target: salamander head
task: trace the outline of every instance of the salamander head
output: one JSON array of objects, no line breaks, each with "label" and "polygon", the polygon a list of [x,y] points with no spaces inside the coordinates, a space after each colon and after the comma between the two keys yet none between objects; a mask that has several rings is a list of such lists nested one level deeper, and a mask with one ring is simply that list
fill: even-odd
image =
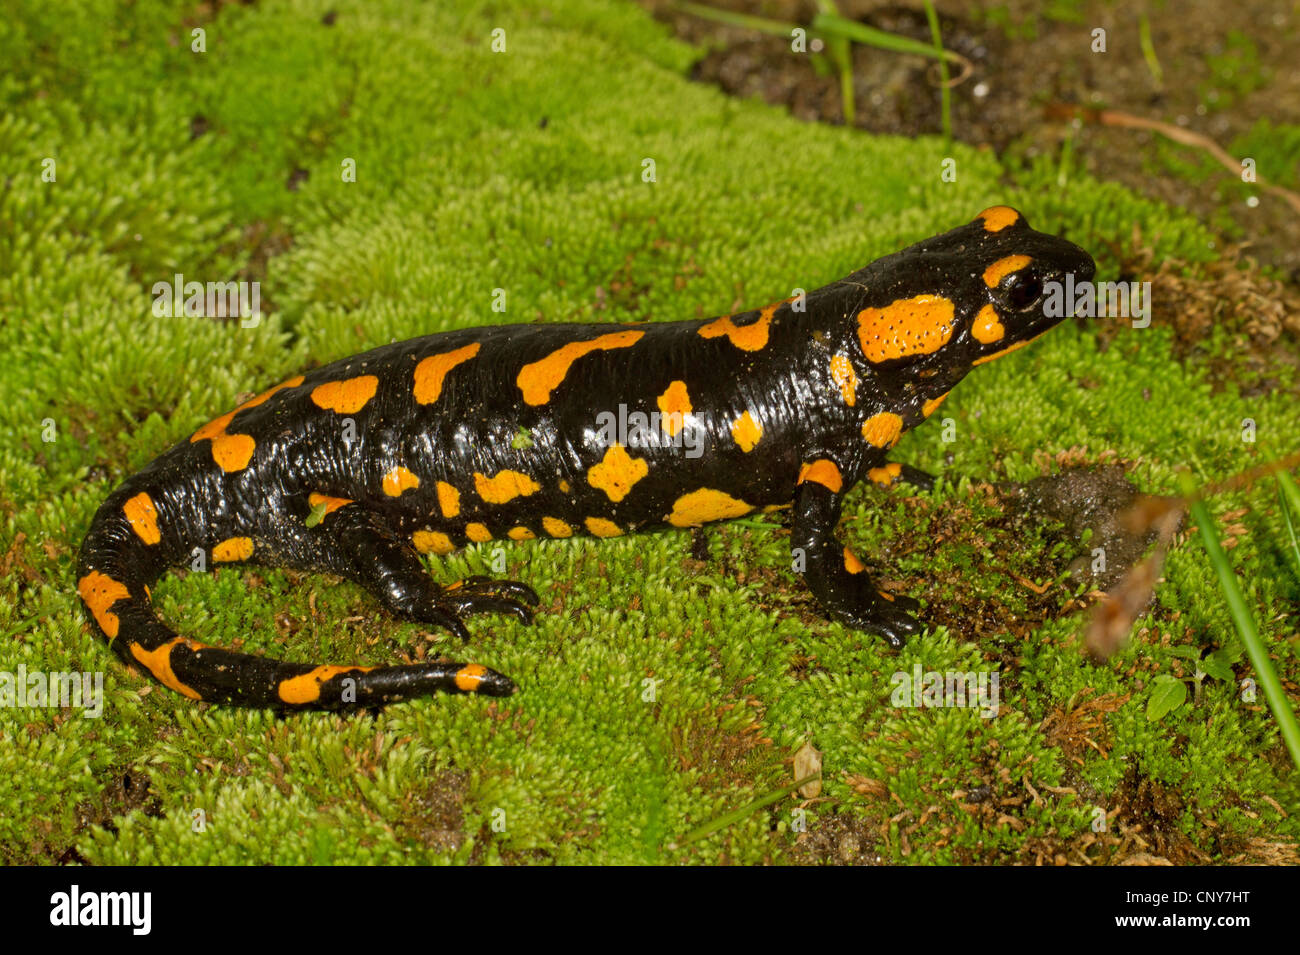
[{"label": "salamander head", "polygon": [[865,359],[879,380],[923,399],[938,399],[972,368],[1028,343],[1069,315],[1069,303],[1058,309],[1071,280],[1075,286],[1092,280],[1096,265],[1086,251],[1065,239],[1032,230],[1022,215],[1007,206],[987,208],[970,223],[914,245],[872,264],[850,278],[864,288],[863,305],[854,314],[855,333]]}]

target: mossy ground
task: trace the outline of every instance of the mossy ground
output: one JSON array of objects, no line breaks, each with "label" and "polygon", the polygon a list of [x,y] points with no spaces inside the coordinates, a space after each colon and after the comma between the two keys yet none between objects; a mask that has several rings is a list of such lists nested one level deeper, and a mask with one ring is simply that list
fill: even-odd
[{"label": "mossy ground", "polygon": [[[1105,666],[1083,660],[1078,635],[1087,598],[1062,569],[1088,547],[967,482],[946,482],[934,494],[859,489],[842,532],[884,579],[927,602],[934,627],[899,653],[823,620],[789,569],[788,536],[776,517],[708,528],[704,563],[684,531],[619,540],[510,544],[506,570],[544,595],[536,626],[481,619],[471,648],[383,616],[355,586],[257,567],[165,578],[154,592],[162,616],[194,638],[295,659],[375,662],[444,654],[484,661],[516,677],[524,691],[508,700],[434,698],[343,718],[189,704],[121,665],[89,631],[74,593],[75,554],[94,508],[118,481],[247,393],[315,364],[395,339],[489,321],[681,319],[779,300],[1004,202],[1095,251],[1109,279],[1138,222],[1150,252],[1195,264],[1215,257],[1214,238],[1186,215],[1044,162],[1011,170],[967,147],[811,126],[682,78],[693,56],[637,8],[583,0],[518,5],[298,2],[224,6],[68,1],[29,5],[0,19],[0,150],[7,180],[0,194],[0,571],[0,670],[102,670],[108,698],[103,719],[55,709],[0,709],[0,859],[11,862],[172,863],[408,862],[1114,861],[1143,852],[1181,862],[1277,858],[1298,836],[1292,773],[1267,710],[1219,680],[1159,723],[1145,718],[1151,677],[1184,671],[1178,645],[1212,649],[1230,640],[1231,624],[1201,548],[1192,540],[1172,552],[1157,602],[1132,643]],[[1300,411],[1286,387],[1252,394],[1208,380],[1205,362],[1176,357],[1171,329],[1121,330],[1101,349],[1095,328],[1065,325],[1032,347],[976,372],[943,406],[956,440],[934,423],[907,437],[895,456],[933,471],[1012,481],[1118,454],[1145,490],[1171,493],[1181,467],[1209,482],[1293,449]],[[1300,669],[1294,620],[1300,589],[1273,492],[1266,483],[1213,499],[1235,521],[1233,560],[1293,700]],[[202,281],[258,277],[269,311],[261,325],[151,316],[149,287],[178,273]],[[1000,670],[1000,715],[891,706],[890,675],[919,663],[927,670]],[[672,848],[693,828],[790,782],[790,755],[806,739],[824,753],[825,786],[799,834],[787,799],[698,841]],[[432,566],[444,580],[491,569],[492,544]],[[206,30],[206,53],[190,51],[192,28]],[[957,181],[941,180],[943,158],[956,158]],[[1257,423],[1258,442],[1242,441],[1242,419]],[[1230,329],[1211,346],[1230,362]],[[496,288],[507,290],[506,314],[491,311]],[[506,52],[491,52],[494,28],[506,30]],[[56,160],[57,181],[41,181],[43,159]],[[656,161],[657,183],[642,181],[643,159]]]}]

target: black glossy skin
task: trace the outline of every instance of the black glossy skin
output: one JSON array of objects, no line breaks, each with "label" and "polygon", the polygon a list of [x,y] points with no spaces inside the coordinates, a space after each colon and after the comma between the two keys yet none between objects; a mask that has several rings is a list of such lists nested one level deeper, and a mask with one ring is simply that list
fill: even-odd
[{"label": "black glossy skin", "polygon": [[[787,303],[730,317],[737,336],[700,334],[716,320],[633,325],[514,325],[467,329],[392,344],[313,370],[208,433],[249,436],[252,453],[242,467],[218,466],[214,439],[199,436],[183,441],[123,483],[101,506],[83,543],[78,578],[87,606],[118,652],[190,698],[241,704],[318,708],[378,704],[438,691],[508,694],[515,688],[508,677],[475,665],[437,664],[369,669],[288,663],[205,646],[173,634],[151,612],[147,588],[167,567],[190,563],[196,546],[210,565],[222,541],[248,539],[253,562],[333,572],[363,584],[395,615],[444,627],[468,640],[463,616],[502,611],[527,622],[538,598],[522,583],[479,578],[442,588],[429,578],[411,539],[418,532],[437,532],[463,547],[468,523],[484,524],[493,537],[555,534],[543,516],[585,534],[588,517],[612,522],[623,533],[665,526],[679,498],[706,488],[755,508],[793,506],[792,547],[802,548],[808,585],[832,618],[898,645],[918,628],[913,599],[881,595],[834,537],[844,494],[886,461],[887,448],[868,443],[862,425],[882,412],[899,415],[904,431],[924,421],[926,405],[953,387],[978,361],[1029,340],[1059,321],[1042,315],[1041,283],[1073,273],[1076,283],[1092,279],[1093,259],[1070,242],[1031,230],[1019,214],[998,206],[965,226],[905,249],[807,295],[803,312]],[[609,449],[599,436],[599,412],[653,412],[673,381],[685,384],[701,455],[671,444],[625,449],[646,468],[619,501],[590,480]],[[859,333],[861,312],[922,295],[940,296],[954,304],[950,338],[929,352],[869,362]],[[635,342],[577,356],[543,402],[521,387],[520,370],[570,344],[616,333],[640,333]],[[478,352],[447,370],[437,400],[417,402],[414,371],[421,360],[478,344]],[[373,396],[354,410],[328,410],[312,397],[316,386],[368,375],[377,379]],[[483,499],[474,474],[492,478],[506,469],[527,476],[537,490],[502,503]],[[983,344],[971,334],[977,313],[991,303],[1006,330],[998,342]],[[143,493],[152,504],[156,538],[133,527],[126,508]],[[746,411],[762,425],[761,439],[743,451],[731,426]],[[1014,254],[1031,260],[990,288],[984,270]],[[851,406],[830,367],[838,353],[857,377]],[[385,491],[385,476],[402,466],[420,481],[396,497]],[[349,501],[316,521],[308,498],[313,492]],[[447,482],[459,491],[459,514],[444,517],[436,483]],[[684,527],[736,513],[708,507],[677,519]],[[839,480],[825,481],[826,464],[801,481],[807,464],[832,461]],[[871,478],[927,481],[919,471]]]}]

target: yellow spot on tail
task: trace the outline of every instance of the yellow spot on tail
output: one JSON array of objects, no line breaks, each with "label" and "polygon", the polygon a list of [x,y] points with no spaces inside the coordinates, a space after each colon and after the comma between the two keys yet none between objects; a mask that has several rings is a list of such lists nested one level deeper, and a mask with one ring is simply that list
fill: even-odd
[{"label": "yellow spot on tail", "polygon": [[98,571],[92,571],[78,581],[78,593],[100,627],[109,638],[114,638],[118,635],[120,623],[118,616],[108,611],[117,601],[131,597],[126,585]]},{"label": "yellow spot on tail", "polygon": [[470,540],[480,544],[492,540],[492,534],[485,524],[474,522],[466,525],[465,533]]},{"label": "yellow spot on tail", "polygon": [[419,477],[403,466],[398,466],[386,474],[382,481],[382,488],[385,495],[392,497],[398,497],[407,490],[418,488],[420,484]]},{"label": "yellow spot on tail", "polygon": [[862,434],[865,440],[874,447],[883,448],[892,448],[897,442],[901,436],[903,428],[903,421],[899,415],[888,412],[883,412],[868,419],[862,426]]},{"label": "yellow spot on tail", "polygon": [[997,260],[986,269],[983,275],[986,285],[991,288],[997,287],[1001,280],[1008,275],[1021,269],[1030,264],[1032,260],[1029,256],[1021,255],[1011,255]]},{"label": "yellow spot on tail", "polygon": [[442,515],[447,518],[457,517],[460,512],[460,493],[455,487],[445,481],[439,481],[436,485],[437,496]]},{"label": "yellow spot on tail", "polygon": [[429,404],[437,401],[440,396],[446,375],[456,366],[469,360],[476,356],[481,347],[480,343],[474,343],[442,354],[426,357],[417,364],[414,373],[414,383],[413,396],[418,404]]},{"label": "yellow spot on tail", "polygon": [[1014,343],[1006,348],[994,353],[976,359],[972,362],[972,366],[980,365],[994,360],[1022,348],[1041,337],[1041,334],[1032,338]]},{"label": "yellow spot on tail", "polygon": [[542,525],[548,535],[559,538],[566,538],[572,536],[573,530],[569,524],[556,518],[546,516],[542,518]]},{"label": "yellow spot on tail", "polygon": [[633,485],[647,475],[649,469],[645,458],[632,458],[621,444],[615,444],[607,450],[601,462],[588,470],[588,481],[594,487],[605,492],[611,502],[618,502],[627,496]]},{"label": "yellow spot on tail", "polygon": [[950,393],[946,392],[925,402],[922,409],[924,417],[928,417],[933,414]]},{"label": "yellow spot on tail", "polygon": [[830,373],[833,381],[840,391],[844,401],[850,407],[854,407],[856,400],[856,390],[858,379],[851,362],[847,356],[838,353],[830,359]]},{"label": "yellow spot on tail", "polygon": [[308,501],[310,507],[314,510],[322,505],[324,506],[324,512],[327,516],[340,508],[353,503],[353,500],[335,497],[316,492],[312,492],[309,496]]},{"label": "yellow spot on tail", "polygon": [[995,308],[990,304],[986,304],[979,311],[972,326],[972,336],[982,344],[991,344],[1002,339],[1005,334],[1005,329]]},{"label": "yellow spot on tail", "polygon": [[454,681],[458,689],[464,692],[476,692],[487,673],[487,668],[479,664],[470,664],[463,667],[455,674]]},{"label": "yellow spot on tail", "polygon": [[447,534],[441,532],[422,530],[415,532],[412,536],[412,543],[420,553],[434,553],[440,555],[450,554],[457,548]]},{"label": "yellow spot on tail", "polygon": [[503,470],[490,478],[481,473],[474,473],[475,486],[480,498],[489,503],[502,504],[521,496],[529,496],[540,490],[540,485],[529,476],[517,471]]},{"label": "yellow spot on tail", "polygon": [[160,540],[160,533],[157,522],[158,515],[151,498],[147,493],[141,492],[125,502],[123,512],[137,536],[148,545],[157,545]]},{"label": "yellow spot on tail", "polygon": [[589,517],[585,519],[585,527],[593,536],[605,538],[620,536],[624,532],[612,520],[596,517]]},{"label": "yellow spot on tail", "polygon": [[376,394],[379,378],[373,375],[363,375],[340,381],[322,383],[311,391],[311,400],[320,408],[342,414],[351,414],[360,411]]},{"label": "yellow spot on tail", "polygon": [[1015,209],[1004,206],[996,206],[985,209],[976,218],[983,220],[985,231],[990,232],[997,232],[1016,223],[1020,219],[1020,215]]},{"label": "yellow spot on tail", "polygon": [[860,560],[849,548],[845,547],[843,551],[844,568],[851,574],[857,574],[862,572],[866,569],[864,564]]},{"label": "yellow spot on tail", "polygon": [[706,488],[702,488],[683,495],[675,501],[672,512],[665,517],[666,521],[678,527],[691,527],[717,520],[723,520],[741,516],[753,510],[752,505],[718,490]]},{"label": "yellow spot on tail", "polygon": [[949,299],[935,295],[923,294],[909,299],[900,299],[882,308],[868,308],[861,311],[858,316],[860,345],[868,361],[876,363],[899,358],[933,353],[947,343],[953,334],[954,305]]},{"label": "yellow spot on tail", "polygon": [[254,548],[253,540],[248,537],[233,537],[225,540],[215,545],[212,551],[213,559],[220,562],[228,562],[246,560],[252,555]]},{"label": "yellow spot on tail", "polygon": [[748,410],[732,423],[731,430],[734,439],[739,447],[746,453],[752,451],[762,437],[763,430],[761,426],[752,416]]},{"label": "yellow spot on tail", "polygon": [[299,676],[285,679],[279,682],[277,692],[283,702],[291,704],[304,704],[314,702],[320,698],[322,684],[342,674],[351,673],[365,673],[375,669],[372,667],[323,665]]},{"label": "yellow spot on tail", "polygon": [[512,539],[517,541],[530,540],[535,538],[535,532],[524,526],[517,526],[507,531],[507,536]]},{"label": "yellow spot on tail", "polygon": [[174,649],[182,643],[192,650],[202,649],[204,645],[180,637],[176,637],[151,651],[145,651],[139,643],[130,643],[130,650],[134,658],[149,670],[154,677],[165,686],[193,700],[201,700],[201,695],[192,688],[181,682],[174,673],[170,657]]},{"label": "yellow spot on tail", "polygon": [[674,380],[656,401],[661,412],[661,427],[669,436],[674,436],[684,428],[686,416],[691,414],[692,406],[686,385],[683,381]]},{"label": "yellow spot on tail", "polygon": [[563,493],[569,493],[570,489],[570,483],[566,480],[563,479],[559,481],[558,486],[559,490]]},{"label": "yellow spot on tail", "polygon": [[257,443],[251,436],[242,434],[222,434],[213,439],[211,448],[214,461],[227,473],[244,469],[250,461]]},{"label": "yellow spot on tail", "polygon": [[891,485],[897,480],[901,473],[901,465],[895,462],[890,462],[883,466],[869,469],[868,474],[868,478],[874,483],[887,486]]},{"label": "yellow spot on tail", "polygon": [[526,403],[532,405],[541,405],[548,402],[554,389],[562,383],[574,362],[582,357],[595,351],[630,347],[642,338],[645,333],[640,331],[624,331],[605,334],[588,341],[570,343],[558,349],[539,361],[525,365],[519,372],[516,382]]},{"label": "yellow spot on tail", "polygon": [[770,331],[771,315],[766,308],[759,319],[747,325],[741,326],[735,325],[730,315],[713,320],[699,329],[699,334],[706,339],[711,339],[726,336],[736,348],[747,351],[759,351],[767,345]]},{"label": "yellow spot on tail", "polygon": [[820,459],[811,463],[805,463],[801,468],[797,483],[801,484],[809,481],[820,484],[834,493],[839,493],[843,486],[842,476],[836,464],[828,459]]}]

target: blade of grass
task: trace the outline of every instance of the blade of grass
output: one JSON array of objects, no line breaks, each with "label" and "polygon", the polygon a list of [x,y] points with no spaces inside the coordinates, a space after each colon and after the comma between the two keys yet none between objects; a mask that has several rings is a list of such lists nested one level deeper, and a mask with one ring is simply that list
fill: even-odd
[{"label": "blade of grass", "polygon": [[890,33],[834,14],[818,13],[810,24],[813,31],[825,37],[837,36],[877,48],[902,53],[908,53],[958,63],[970,63],[959,54],[920,41]]},{"label": "blade of grass", "polygon": [[1296,560],[1297,574],[1300,578],[1300,545],[1291,514],[1293,510],[1300,515],[1300,490],[1287,472],[1281,470],[1274,476],[1279,486],[1279,498],[1283,515],[1290,538],[1293,556]]},{"label": "blade of grass", "polygon": [[1163,86],[1163,72],[1155,51],[1151,35],[1151,29],[1150,20],[1147,14],[1143,13],[1139,18],[1139,35],[1140,45],[1144,59],[1158,89]]},{"label": "blade of grass", "polygon": [[[1190,511],[1195,520],[1224,595],[1233,622],[1241,637],[1267,702],[1278,724],[1285,744],[1296,767],[1300,769],[1300,727],[1257,630],[1256,623],[1247,606],[1239,586],[1231,563],[1220,543],[1217,527],[1203,501],[1198,499],[1191,502]],[[1184,493],[1190,496],[1196,492],[1191,480],[1185,477]]]},{"label": "blade of grass", "polygon": [[676,842],[669,844],[667,848],[674,849],[698,840],[735,823],[745,818],[756,810],[780,800],[806,784],[820,778],[820,772],[796,781],[789,785],[766,795],[740,808],[728,813],[698,827]]},{"label": "blade of grass", "polygon": [[949,81],[948,60],[941,54],[945,53],[943,46],[938,15],[931,0],[925,0],[925,10],[931,33],[935,52],[939,58],[938,62],[941,81],[941,116],[943,133],[946,141],[951,141],[952,135],[951,110],[951,93]]},{"label": "blade of grass", "polygon": [[798,24],[719,9],[691,2],[681,2],[676,5],[681,10],[702,18],[716,21],[727,25],[750,29],[765,33],[789,37]]}]

